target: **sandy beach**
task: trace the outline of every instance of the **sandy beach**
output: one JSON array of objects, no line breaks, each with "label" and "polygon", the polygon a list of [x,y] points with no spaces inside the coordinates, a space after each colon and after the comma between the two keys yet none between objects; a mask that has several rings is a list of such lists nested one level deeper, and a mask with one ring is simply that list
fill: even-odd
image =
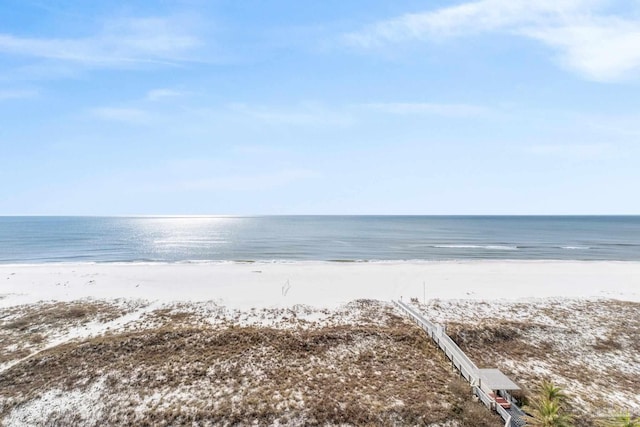
[{"label": "sandy beach", "polygon": [[211,301],[235,309],[286,307],[298,304],[332,308],[356,299],[372,299],[386,301],[402,298],[435,299],[464,299],[483,300],[562,297],[581,298],[610,298],[640,302],[640,262],[532,261],[472,261],[464,262],[328,263],[324,262],[272,263],[146,264],[49,264],[0,266],[0,307],[43,301],[68,301],[86,298],[106,299],[129,298],[159,301]]},{"label": "sandy beach", "polygon": [[570,392],[573,411],[591,427],[595,418],[622,410],[639,411],[640,403],[637,394],[640,281],[640,262],[532,261],[472,261],[456,262],[327,263],[71,264],[2,265],[0,271],[0,419],[4,425],[118,425],[169,422],[175,425],[252,423],[280,425],[405,424],[499,426],[502,420],[469,399],[468,386],[460,386],[448,362],[424,333],[389,302],[394,299],[409,300],[430,319],[446,324],[450,335],[479,366],[497,367],[507,373],[528,393],[542,379],[552,379]]}]

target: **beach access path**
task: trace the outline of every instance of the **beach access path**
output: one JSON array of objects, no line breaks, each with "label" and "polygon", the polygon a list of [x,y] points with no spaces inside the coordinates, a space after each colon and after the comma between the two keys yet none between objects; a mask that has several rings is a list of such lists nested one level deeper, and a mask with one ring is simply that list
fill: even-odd
[{"label": "beach access path", "polygon": [[[504,396],[510,401],[511,407],[507,409],[501,407],[482,385],[481,371],[453,341],[446,333],[444,326],[430,321],[419,312],[409,305],[401,300],[394,300],[393,303],[414,322],[429,336],[451,361],[453,365],[460,373],[463,378],[470,383],[474,393],[482,403],[490,409],[494,410],[502,417],[505,422],[505,427],[521,427],[526,424],[522,418],[524,413],[508,395]],[[504,382],[512,382],[505,378]]]}]

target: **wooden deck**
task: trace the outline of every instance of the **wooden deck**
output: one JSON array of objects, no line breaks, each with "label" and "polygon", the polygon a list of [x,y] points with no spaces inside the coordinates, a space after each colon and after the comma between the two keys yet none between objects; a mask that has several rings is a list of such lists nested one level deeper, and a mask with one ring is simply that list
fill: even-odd
[{"label": "wooden deck", "polygon": [[524,414],[513,401],[493,395],[492,391],[485,391],[487,384],[483,386],[482,381],[492,381],[488,374],[494,374],[499,373],[493,381],[498,381],[502,384],[514,383],[496,369],[480,370],[446,333],[444,326],[427,320],[424,316],[413,307],[402,301],[393,301],[393,303],[412,319],[436,344],[444,353],[465,380],[471,384],[474,394],[489,408],[497,412],[505,421],[505,427],[521,427],[525,425],[522,415]]}]

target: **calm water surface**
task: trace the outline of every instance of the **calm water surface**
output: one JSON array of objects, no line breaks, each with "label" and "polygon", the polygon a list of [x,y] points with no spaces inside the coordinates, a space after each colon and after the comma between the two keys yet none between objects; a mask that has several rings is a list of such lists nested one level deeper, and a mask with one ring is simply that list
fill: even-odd
[{"label": "calm water surface", "polygon": [[473,216],[283,216],[261,217],[213,217],[0,217],[0,263],[73,262],[185,262],[208,261],[299,261],[304,260],[337,261],[514,259],[537,260],[542,259],[565,260],[640,260],[640,216],[572,217]]}]

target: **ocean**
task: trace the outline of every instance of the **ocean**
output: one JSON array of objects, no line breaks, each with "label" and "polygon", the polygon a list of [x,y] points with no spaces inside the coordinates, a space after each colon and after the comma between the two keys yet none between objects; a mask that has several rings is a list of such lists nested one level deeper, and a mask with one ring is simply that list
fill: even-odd
[{"label": "ocean", "polygon": [[0,217],[0,263],[121,262],[288,262],[302,261],[369,262],[431,260],[640,260],[640,216],[270,216],[230,217],[223,216],[183,217],[31,217]]}]

